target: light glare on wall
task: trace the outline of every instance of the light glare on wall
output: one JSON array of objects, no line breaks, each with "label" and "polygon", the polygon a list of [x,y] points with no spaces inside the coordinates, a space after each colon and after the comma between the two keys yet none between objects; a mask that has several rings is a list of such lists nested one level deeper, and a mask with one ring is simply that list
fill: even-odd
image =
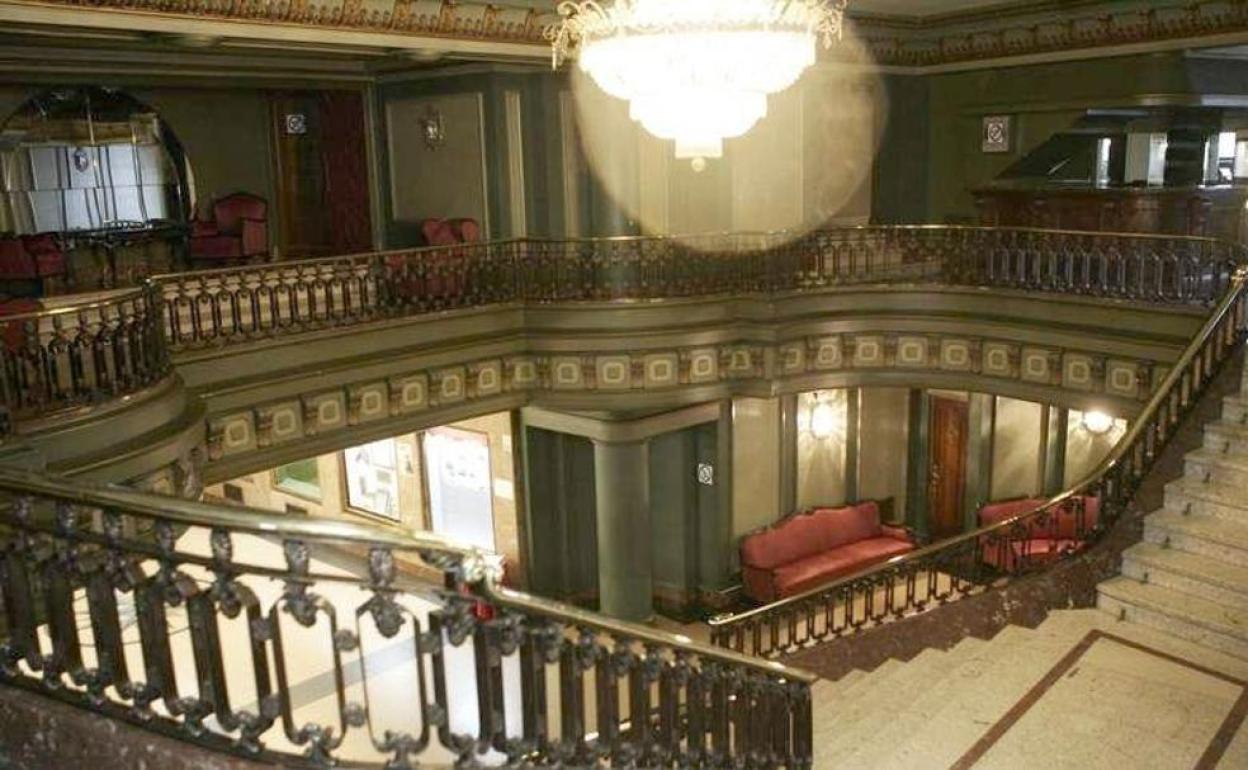
[{"label": "light glare on wall", "polygon": [[1097,411],[1089,411],[1084,413],[1082,420],[1082,424],[1085,429],[1092,434],[1101,435],[1106,433],[1112,429],[1115,421],[1113,417],[1103,412]]},{"label": "light glare on wall", "polygon": [[812,411],[810,429],[811,434],[817,439],[826,439],[838,433],[838,423],[844,422],[839,419],[835,409],[828,402],[820,402]]}]

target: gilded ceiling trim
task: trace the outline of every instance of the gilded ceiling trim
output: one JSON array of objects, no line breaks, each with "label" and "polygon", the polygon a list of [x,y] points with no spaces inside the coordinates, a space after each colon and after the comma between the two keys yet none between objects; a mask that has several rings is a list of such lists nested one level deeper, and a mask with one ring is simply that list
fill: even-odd
[{"label": "gilded ceiling trim", "polygon": [[[1142,3],[1079,0],[1047,1],[917,18],[861,16],[854,23],[869,55],[881,66],[921,68],[1133,45],[1161,44],[1197,38],[1248,33],[1248,0],[1164,0]],[[532,44],[544,57],[543,29],[557,18],[551,12],[474,2],[443,0],[0,0],[0,5],[56,9],[72,8],[213,22],[229,21],[291,26],[315,30],[453,39],[462,41]]]},{"label": "gilded ceiling trim", "polygon": [[534,9],[505,8],[485,3],[442,0],[41,0],[7,0],[12,5],[85,8],[96,10],[210,21],[232,21],[309,27],[319,29],[494,41],[544,44],[543,31],[554,15],[541,13]]},{"label": "gilded ceiling trim", "polygon": [[1152,44],[1248,32],[1248,0],[1168,0],[1125,8],[1104,2],[1078,10],[1056,10],[1043,5],[1024,14],[1013,10],[1009,13],[953,15],[905,29],[889,23],[874,25],[870,19],[862,19],[858,30],[870,55],[881,65],[919,68],[1083,50],[1090,50],[1129,45]]}]

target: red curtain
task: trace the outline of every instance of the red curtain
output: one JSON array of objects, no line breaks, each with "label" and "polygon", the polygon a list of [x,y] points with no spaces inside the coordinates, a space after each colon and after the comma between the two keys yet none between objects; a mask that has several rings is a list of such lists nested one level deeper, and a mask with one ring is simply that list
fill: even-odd
[{"label": "red curtain", "polygon": [[334,254],[350,254],[372,250],[372,241],[368,170],[363,99],[361,93],[353,91],[324,91],[320,95],[322,153],[325,172],[325,202],[329,219],[329,238]]}]

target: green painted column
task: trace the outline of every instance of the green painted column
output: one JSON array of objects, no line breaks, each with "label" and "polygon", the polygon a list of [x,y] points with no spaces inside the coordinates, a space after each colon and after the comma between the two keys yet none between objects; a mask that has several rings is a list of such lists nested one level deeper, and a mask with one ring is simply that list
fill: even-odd
[{"label": "green painted column", "polygon": [[1062,407],[1047,405],[1043,411],[1041,458],[1041,478],[1043,487],[1042,492],[1046,495],[1055,495],[1064,489],[1067,438],[1069,411]]},{"label": "green painted column", "polygon": [[650,519],[649,490],[649,454],[647,441],[623,443],[595,441],[594,446],[600,613],[626,621],[645,622],[653,617],[653,558]]},{"label": "green painted column", "polygon": [[991,494],[993,447],[993,438],[996,398],[991,394],[971,393],[969,397],[966,481],[964,499],[964,529],[971,530],[978,526],[977,514],[980,507],[990,500]]},{"label": "green painted column", "polygon": [[906,522],[925,543],[929,535],[928,516],[929,451],[930,431],[930,400],[926,391],[912,388],[909,392],[908,422],[907,503]]},{"label": "green painted column", "polygon": [[779,509],[782,515],[786,515],[797,510],[797,488],[798,470],[797,465],[798,431],[797,426],[798,396],[794,394],[786,394],[779,397],[779,444],[780,448],[779,469]]},{"label": "green painted column", "polygon": [[861,422],[861,388],[848,388],[846,392],[847,413],[846,418],[845,449],[845,480],[844,485],[846,502],[859,501]]}]

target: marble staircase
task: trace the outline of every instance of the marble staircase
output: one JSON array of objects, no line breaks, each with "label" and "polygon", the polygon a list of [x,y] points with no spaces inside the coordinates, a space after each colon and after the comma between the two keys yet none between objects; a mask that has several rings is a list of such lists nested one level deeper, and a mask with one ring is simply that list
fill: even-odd
[{"label": "marble staircase", "polygon": [[1098,585],[1098,608],[1054,611],[1035,629],[1009,625],[988,641],[968,637],[949,650],[927,649],[908,662],[891,660],[871,672],[855,671],[837,681],[819,681],[813,689],[815,768],[1193,768],[1226,770],[1248,768],[1248,501],[1248,375],[1239,394],[1223,399],[1221,417],[1203,426],[1202,445],[1185,456],[1182,477],[1165,485],[1164,505],[1144,519],[1144,538],[1124,552],[1121,574]]},{"label": "marble staircase", "polygon": [[[1232,679],[1248,680],[1248,661],[1137,623],[1125,623],[1098,609],[1054,611],[1037,629],[1009,625],[989,641],[969,637],[948,651],[929,649],[908,662],[891,661],[868,673],[857,671],[837,681],[820,681],[813,689],[815,768],[893,769],[962,768],[1189,768],[1198,766],[1239,701],[1248,697],[1248,688],[1210,676],[1211,671]],[[1248,767],[1248,731],[1239,726],[1210,767],[1225,770]],[[1060,668],[1082,644],[1089,647],[1066,672]],[[1112,635],[1090,641],[1093,631]]]},{"label": "marble staircase", "polygon": [[1144,541],[1124,551],[1122,575],[1098,586],[1098,607],[1112,615],[1248,661],[1248,380],[1239,394],[1224,398],[1221,418],[1205,425],[1202,446],[1186,455],[1183,477],[1166,485],[1164,507],[1145,518]]}]

